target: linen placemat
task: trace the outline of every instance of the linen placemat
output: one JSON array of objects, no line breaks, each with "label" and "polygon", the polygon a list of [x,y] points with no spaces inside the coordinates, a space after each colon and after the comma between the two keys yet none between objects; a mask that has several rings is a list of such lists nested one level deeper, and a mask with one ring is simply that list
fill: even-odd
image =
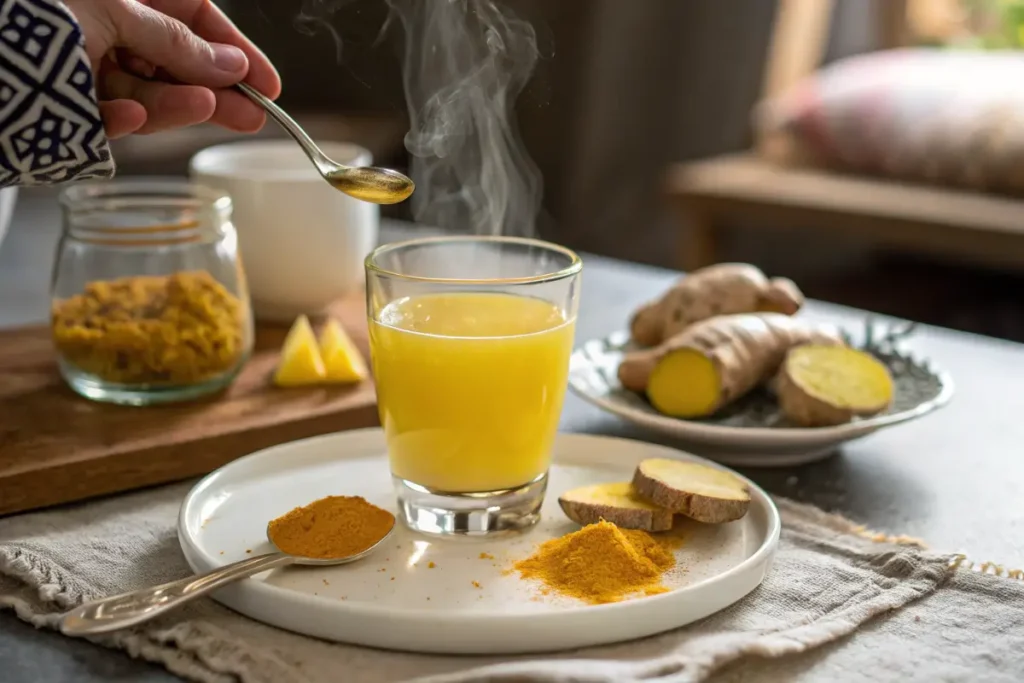
[{"label": "linen placemat", "polygon": [[[763,585],[736,605],[688,627],[640,641],[541,656],[507,657],[459,657],[407,654],[329,643],[279,630],[245,618],[205,598],[148,625],[96,639],[98,643],[162,665],[179,676],[204,683],[357,683],[382,681],[575,683],[637,681],[684,683],[700,681],[1019,681],[1024,664],[1024,582],[967,568],[961,556],[930,553],[910,539],[875,536],[843,518],[785,500],[778,500],[784,526],[774,566]],[[187,483],[45,512],[0,519],[0,604],[36,626],[54,628],[59,613],[85,600],[180,578],[190,573],[176,539],[176,517]]]}]

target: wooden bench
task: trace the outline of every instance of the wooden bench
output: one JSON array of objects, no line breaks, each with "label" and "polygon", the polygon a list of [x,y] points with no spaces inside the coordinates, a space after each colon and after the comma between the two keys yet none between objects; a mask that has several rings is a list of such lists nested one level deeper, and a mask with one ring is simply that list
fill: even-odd
[{"label": "wooden bench", "polygon": [[[818,233],[860,237],[869,243],[924,253],[948,254],[997,266],[1019,268],[1024,266],[1024,202],[1011,198],[784,166],[771,161],[776,140],[759,139],[751,152],[672,166],[667,177],[667,193],[685,223],[678,259],[678,266],[688,271],[721,260],[720,239],[722,229],[738,225],[751,230],[814,230]],[[817,68],[823,54],[833,7],[831,0],[780,0],[763,89],[765,97],[781,92]],[[888,47],[906,43],[905,0],[885,0],[881,3],[880,32]],[[779,239],[794,239],[780,232]]]}]

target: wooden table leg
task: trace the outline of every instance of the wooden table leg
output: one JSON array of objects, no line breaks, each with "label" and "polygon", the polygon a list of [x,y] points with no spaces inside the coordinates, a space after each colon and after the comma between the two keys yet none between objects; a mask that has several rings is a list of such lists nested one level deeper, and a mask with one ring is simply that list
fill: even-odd
[{"label": "wooden table leg", "polygon": [[681,212],[683,219],[682,233],[679,242],[677,261],[678,267],[687,272],[718,262],[718,250],[716,230],[713,219],[705,213],[685,208]]}]

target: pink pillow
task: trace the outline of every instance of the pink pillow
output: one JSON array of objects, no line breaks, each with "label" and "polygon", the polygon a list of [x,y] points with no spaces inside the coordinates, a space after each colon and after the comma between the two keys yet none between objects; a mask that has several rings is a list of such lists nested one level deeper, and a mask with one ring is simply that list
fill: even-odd
[{"label": "pink pillow", "polygon": [[989,52],[959,50],[905,49],[872,53],[834,62],[781,96],[759,104],[754,121],[762,134],[783,133],[795,144],[795,157],[835,169],[1024,195],[1024,54],[1013,51]]}]

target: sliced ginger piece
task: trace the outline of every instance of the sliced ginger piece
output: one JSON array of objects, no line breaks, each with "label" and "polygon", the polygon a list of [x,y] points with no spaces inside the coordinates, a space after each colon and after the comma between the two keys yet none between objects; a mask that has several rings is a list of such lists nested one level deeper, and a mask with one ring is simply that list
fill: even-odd
[{"label": "sliced ginger piece", "polygon": [[572,521],[584,526],[605,520],[625,529],[634,529],[648,531],[666,531],[672,529],[674,516],[672,512],[652,504],[637,496],[630,482],[615,482],[577,488],[564,493],[557,499],[563,511]]},{"label": "sliced ginger piece", "polygon": [[307,317],[303,314],[295,320],[287,335],[283,345],[279,362],[273,378],[274,384],[280,387],[308,386],[321,383],[327,374],[314,333]]},{"label": "sliced ginger piece", "polygon": [[655,505],[704,523],[718,524],[739,519],[746,514],[750,504],[750,495],[744,482],[731,473],[701,464],[667,459],[648,459],[641,462],[635,471],[632,485],[637,494]]},{"label": "sliced ginger piece", "polygon": [[367,365],[362,355],[338,321],[334,319],[330,319],[322,330],[319,342],[320,350],[326,373],[325,381],[332,383],[357,383],[363,381],[368,375]]},{"label": "sliced ginger piece", "polygon": [[777,391],[781,410],[788,419],[801,426],[811,427],[832,426],[847,423],[855,417],[867,417],[884,411],[891,404],[894,394],[894,383],[887,367],[871,354],[857,349],[809,344],[790,349],[778,378]]}]

